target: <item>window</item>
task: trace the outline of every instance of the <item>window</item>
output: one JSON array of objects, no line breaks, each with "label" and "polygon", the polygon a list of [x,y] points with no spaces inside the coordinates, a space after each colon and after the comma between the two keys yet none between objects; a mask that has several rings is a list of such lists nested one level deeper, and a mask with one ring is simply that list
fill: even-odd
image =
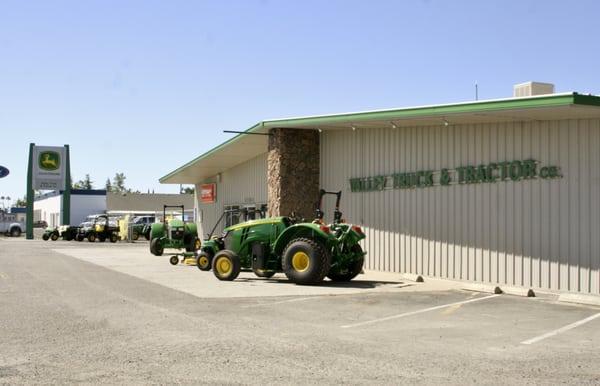
[{"label": "window", "polygon": [[223,209],[227,212],[225,216],[225,227],[228,227],[236,224],[240,222],[240,215],[239,211],[240,207],[236,205],[226,205]]}]

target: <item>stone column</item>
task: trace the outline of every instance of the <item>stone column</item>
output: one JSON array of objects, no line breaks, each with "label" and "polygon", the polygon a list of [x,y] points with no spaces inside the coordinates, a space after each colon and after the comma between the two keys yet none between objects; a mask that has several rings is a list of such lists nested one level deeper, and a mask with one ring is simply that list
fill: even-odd
[{"label": "stone column", "polygon": [[317,130],[276,128],[270,130],[268,153],[268,208],[269,216],[287,216],[294,212],[297,216],[312,220],[314,216],[315,206],[318,199],[320,166],[320,159],[319,134]]}]

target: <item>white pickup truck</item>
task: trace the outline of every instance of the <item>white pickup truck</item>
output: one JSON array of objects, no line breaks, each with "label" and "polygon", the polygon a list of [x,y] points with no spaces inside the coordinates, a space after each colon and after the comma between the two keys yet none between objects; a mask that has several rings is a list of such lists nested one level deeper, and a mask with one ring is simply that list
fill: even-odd
[{"label": "white pickup truck", "polygon": [[6,213],[0,210],[0,234],[4,234],[9,235],[13,237],[19,237],[23,232],[26,226],[21,222],[17,222],[15,214]]}]

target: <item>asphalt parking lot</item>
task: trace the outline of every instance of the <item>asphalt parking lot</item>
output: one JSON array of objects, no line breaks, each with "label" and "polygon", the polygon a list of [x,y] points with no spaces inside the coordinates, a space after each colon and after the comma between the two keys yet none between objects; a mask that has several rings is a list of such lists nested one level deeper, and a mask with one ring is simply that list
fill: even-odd
[{"label": "asphalt parking lot", "polygon": [[450,283],[412,283],[395,276],[369,273],[346,285],[295,286],[279,275],[269,281],[242,274],[241,279],[230,283],[216,281],[211,272],[202,272],[191,266],[171,266],[167,259],[149,255],[146,243],[126,244],[27,241],[4,239],[0,240],[0,332],[0,383],[100,383],[339,384],[459,383],[508,384],[599,384],[600,376],[600,307],[563,303],[547,299],[464,291]]}]

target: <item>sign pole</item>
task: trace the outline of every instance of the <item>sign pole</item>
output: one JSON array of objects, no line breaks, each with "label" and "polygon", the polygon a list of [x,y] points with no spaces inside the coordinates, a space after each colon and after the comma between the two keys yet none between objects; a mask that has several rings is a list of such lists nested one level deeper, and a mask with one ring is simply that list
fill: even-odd
[{"label": "sign pole", "polygon": [[70,225],[70,220],[71,184],[70,161],[70,154],[69,145],[65,145],[65,183],[62,200],[62,225]]},{"label": "sign pole", "polygon": [[35,144],[30,142],[29,154],[29,158],[27,174],[26,204],[26,239],[30,240],[33,239],[33,223],[34,203],[33,176],[33,151]]}]

